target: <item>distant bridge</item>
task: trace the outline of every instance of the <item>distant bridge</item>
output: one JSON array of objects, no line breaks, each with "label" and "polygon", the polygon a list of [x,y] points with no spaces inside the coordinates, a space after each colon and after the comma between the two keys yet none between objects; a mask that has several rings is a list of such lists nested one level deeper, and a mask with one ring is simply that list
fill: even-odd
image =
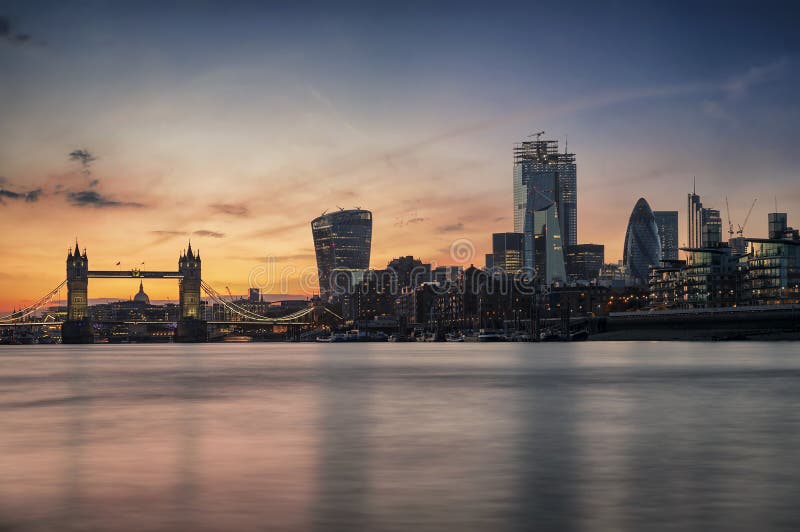
[{"label": "distant bridge", "polygon": [[[81,255],[76,241],[74,252],[70,251],[66,260],[67,278],[46,294],[27,307],[0,316],[0,327],[52,326],[62,325],[62,335],[74,336],[77,343],[88,342],[92,334],[88,311],[88,278],[106,278],[175,279],[179,281],[179,318],[178,322],[160,321],[97,321],[98,324],[156,325],[171,324],[176,325],[176,338],[188,334],[188,341],[195,341],[205,334],[205,325],[284,325],[307,326],[316,323],[325,315],[341,320],[340,316],[324,305],[310,306],[284,316],[276,317],[263,316],[224,298],[219,292],[201,278],[201,261],[199,252],[195,254],[189,244],[188,249],[179,256],[178,271],[114,270],[89,270],[86,250]],[[63,321],[25,321],[48,306],[66,285],[67,291],[67,319]],[[201,312],[201,290],[209,299],[225,308],[237,320],[218,320],[204,321]]]}]

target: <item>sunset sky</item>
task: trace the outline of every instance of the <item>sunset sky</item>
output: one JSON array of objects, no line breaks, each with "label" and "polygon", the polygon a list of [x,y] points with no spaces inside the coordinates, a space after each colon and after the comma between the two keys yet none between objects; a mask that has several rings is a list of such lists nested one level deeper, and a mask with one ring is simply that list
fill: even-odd
[{"label": "sunset sky", "polygon": [[[250,272],[274,256],[277,267],[307,268],[315,266],[309,221],[328,208],[361,206],[374,212],[372,266],[381,268],[394,256],[410,255],[451,265],[450,243],[467,238],[475,244],[475,265],[482,265],[494,232],[512,230],[512,145],[540,129],[577,154],[579,193],[578,242],[605,244],[607,262],[619,260],[628,217],[638,197],[645,197],[654,210],[681,210],[680,243],[685,243],[685,203],[695,175],[704,204],[723,210],[727,194],[734,223],[741,223],[752,200],[759,199],[745,233],[765,237],[767,211],[788,211],[790,225],[800,226],[800,129],[798,9],[791,3],[663,3],[663,7],[640,7],[639,2],[573,3],[369,3],[67,2],[0,1],[0,309],[37,299],[65,278],[64,256],[77,237],[87,250],[91,269],[174,269],[188,238],[203,255],[203,277],[220,291],[246,292]],[[138,288],[138,281],[90,281],[90,297],[130,297]],[[175,281],[151,281],[145,286],[152,299],[178,298]],[[303,291],[294,273],[287,291]]]}]

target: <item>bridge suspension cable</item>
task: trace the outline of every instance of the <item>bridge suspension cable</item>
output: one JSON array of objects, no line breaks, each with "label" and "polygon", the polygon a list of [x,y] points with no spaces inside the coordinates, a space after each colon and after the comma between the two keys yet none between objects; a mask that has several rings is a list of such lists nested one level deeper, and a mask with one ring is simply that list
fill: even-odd
[{"label": "bridge suspension cable", "polygon": [[234,314],[251,321],[258,321],[272,323],[288,323],[305,316],[313,312],[312,308],[303,309],[287,315],[275,318],[262,316],[251,311],[232,302],[226,300],[223,296],[207,283],[201,279],[201,286],[204,292],[213,300]]},{"label": "bridge suspension cable", "polygon": [[5,315],[0,315],[0,323],[9,323],[23,319],[34,313],[52,301],[52,300],[66,284],[66,279],[57,286],[37,301],[26,307]]}]

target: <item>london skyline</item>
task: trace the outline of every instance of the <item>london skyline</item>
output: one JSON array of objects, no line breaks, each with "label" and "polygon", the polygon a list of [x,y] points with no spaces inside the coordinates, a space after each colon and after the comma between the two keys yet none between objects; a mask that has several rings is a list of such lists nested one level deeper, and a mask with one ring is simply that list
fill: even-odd
[{"label": "london skyline", "polygon": [[[695,175],[704,204],[724,212],[724,196],[729,198],[734,223],[741,223],[753,197],[759,199],[746,232],[751,236],[766,235],[766,213],[778,210],[797,216],[800,198],[796,185],[799,157],[794,147],[800,108],[794,99],[798,40],[791,32],[790,19],[765,8],[693,9],[694,20],[656,8],[548,6],[565,26],[527,31],[537,13],[509,7],[493,11],[412,5],[390,14],[363,4],[341,9],[272,7],[240,2],[233,10],[214,3],[134,6],[11,2],[0,10],[0,61],[7,79],[0,86],[0,206],[4,253],[0,255],[0,307],[12,307],[50,288],[63,277],[63,256],[76,235],[97,266],[172,266],[187,237],[202,250],[210,282],[245,293],[249,271],[272,255],[282,264],[315,265],[310,222],[328,208],[361,206],[375,215],[371,266],[381,267],[394,257],[407,254],[450,265],[449,244],[460,237],[474,241],[476,266],[491,249],[491,233],[512,231],[512,146],[540,129],[576,154],[578,170],[578,242],[605,244],[607,263],[620,259],[628,216],[638,197],[646,197],[653,210],[679,210],[681,246],[685,243],[685,197]],[[126,298],[139,288],[132,282],[95,286],[98,295]],[[152,283],[147,292],[155,299],[174,297],[172,284]]]}]

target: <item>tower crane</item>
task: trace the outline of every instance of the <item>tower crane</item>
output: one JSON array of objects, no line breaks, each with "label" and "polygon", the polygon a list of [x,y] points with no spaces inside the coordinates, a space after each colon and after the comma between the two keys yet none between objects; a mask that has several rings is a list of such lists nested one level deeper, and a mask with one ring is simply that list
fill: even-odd
[{"label": "tower crane", "polygon": [[727,196],[725,196],[725,202],[727,217],[728,224],[729,230],[728,228],[729,239],[733,238],[734,234],[734,230],[733,225],[731,219],[729,205]]},{"label": "tower crane", "polygon": [[744,229],[746,226],[751,214],[754,207],[757,201],[757,198],[755,198],[752,203],[744,220],[743,224],[739,225],[739,229],[738,229],[737,233],[739,237],[743,237],[743,233]]},{"label": "tower crane", "polygon": [[540,141],[541,140],[541,136],[545,134],[545,132],[546,131],[542,130],[527,136],[530,137],[534,137],[534,135],[537,139],[537,141]]}]

